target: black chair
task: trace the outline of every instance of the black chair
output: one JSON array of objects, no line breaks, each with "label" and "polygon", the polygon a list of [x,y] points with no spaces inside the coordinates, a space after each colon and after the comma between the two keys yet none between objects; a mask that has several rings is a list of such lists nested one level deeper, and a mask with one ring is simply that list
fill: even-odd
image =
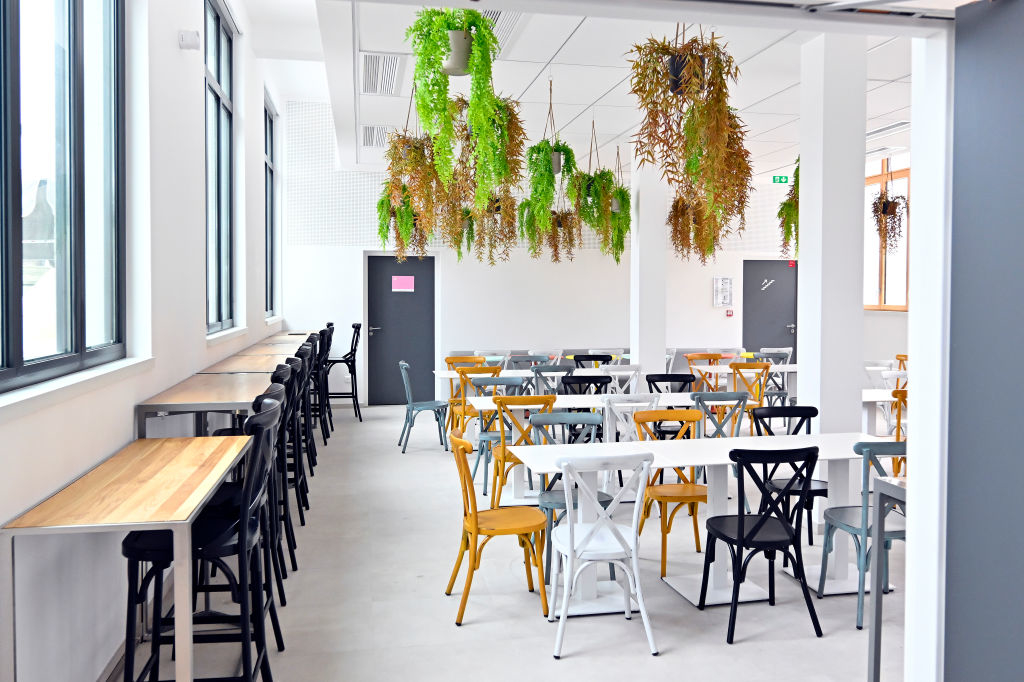
[{"label": "black chair", "polygon": [[[303,440],[303,445],[306,455],[309,475],[314,476],[318,458],[315,440],[313,433],[313,422],[311,404],[311,389],[312,377],[315,367],[314,363],[315,355],[314,347],[312,342],[308,342],[301,345],[295,354],[303,363],[302,373],[300,377],[300,405],[298,406]],[[320,338],[316,334],[310,338]]]},{"label": "black chair", "polygon": [[[786,450],[757,450],[735,449],[730,452],[730,459],[748,475],[761,493],[761,503],[757,514],[745,514],[743,504],[745,475],[738,476],[737,514],[733,515],[714,516],[707,520],[707,542],[701,590],[698,608],[704,610],[710,567],[715,558],[717,541],[723,541],[730,551],[732,567],[733,588],[726,642],[733,643],[740,588],[745,579],[749,563],[758,553],[763,553],[769,564],[768,600],[770,605],[775,605],[775,581],[774,577],[776,552],[780,552],[793,562],[795,576],[800,584],[816,635],[821,638],[822,632],[807,586],[801,549],[800,528],[810,481],[818,458],[818,447],[809,447]],[[795,471],[781,493],[774,493],[766,485],[769,467],[774,470],[783,464],[790,464]],[[791,523],[781,504],[792,489],[800,489],[795,523]]]},{"label": "black chair", "polygon": [[574,395],[606,394],[612,380],[612,376],[602,375],[570,375],[562,377],[561,384],[564,394]]},{"label": "black chair", "polygon": [[301,406],[302,376],[304,363],[299,357],[289,357],[285,362],[292,371],[286,385],[288,394],[287,411],[285,417],[287,439],[286,448],[288,459],[285,470],[292,476],[287,481],[288,485],[294,488],[300,525],[305,525],[304,510],[309,510],[309,487],[305,469],[304,439],[301,424]]},{"label": "black chair", "polygon": [[693,386],[696,381],[695,375],[687,373],[663,373],[659,374],[647,374],[646,379],[650,393],[678,393],[693,392]]},{"label": "black chair", "polygon": [[[194,606],[176,603],[173,616],[163,616],[163,574],[173,561],[173,543],[171,531],[136,531],[128,534],[122,544],[122,553],[128,560],[129,587],[126,632],[126,652],[123,676],[125,682],[148,679],[152,682],[159,680],[160,646],[173,643],[173,635],[163,633],[177,617],[189,617],[198,625],[234,626],[238,633],[216,630],[196,630],[192,641],[199,643],[241,643],[241,674],[233,677],[203,678],[208,680],[252,682],[259,676],[263,681],[272,679],[266,648],[265,618],[270,615],[278,649],[284,650],[270,579],[271,552],[268,542],[268,486],[273,470],[274,443],[281,416],[281,403],[266,397],[260,401],[259,412],[249,417],[244,424],[245,434],[253,437],[238,505],[227,514],[223,508],[207,506],[192,526],[192,561],[214,564],[228,580],[227,585],[196,584],[196,592],[230,592],[233,601],[239,604],[239,615],[206,612],[194,614]],[[154,585],[154,623],[150,653],[138,679],[135,675],[135,629],[137,608],[147,602],[149,583]],[[152,564],[139,584],[139,569],[143,562]],[[227,559],[233,559],[238,572],[233,571]],[[256,649],[255,659],[252,650],[253,643]]]},{"label": "black chair", "polygon": [[361,323],[352,323],[353,330],[350,351],[340,358],[330,358],[327,362],[327,376],[335,365],[343,364],[347,367],[351,381],[351,391],[345,392],[328,392],[328,398],[351,398],[354,412],[361,423],[362,419],[358,398],[356,363],[356,355],[360,337]]},{"label": "black chair", "polygon": [[329,438],[331,428],[328,421],[328,411],[329,401],[326,383],[327,378],[326,369],[326,364],[330,350],[332,332],[332,328],[324,328],[318,332],[316,350],[313,359],[310,381],[311,399],[311,414],[321,433],[324,446]]},{"label": "black chair", "polygon": [[[751,409],[751,415],[758,436],[776,436],[771,425],[773,419],[785,419],[785,435],[793,435],[802,432],[811,433],[811,419],[818,417],[818,409],[812,406],[778,406]],[[828,498],[828,486],[825,480],[811,479],[805,506],[808,542],[813,547],[813,505],[816,498]],[[773,469],[769,474],[767,485],[774,493],[781,493],[789,479],[776,477],[777,472]],[[791,498],[799,497],[799,490],[790,490],[783,500],[783,508],[791,520],[795,511],[791,507]]]},{"label": "black chair", "polygon": [[610,355],[606,354],[574,354],[573,360],[576,368],[581,368],[593,366],[585,363],[597,363],[600,365],[610,364],[614,358]]},{"label": "black chair", "polygon": [[[321,368],[322,377],[321,382],[322,397],[320,399],[326,412],[329,430],[330,434],[334,432],[333,416],[333,412],[329,394],[328,376],[329,368],[330,353],[333,347],[333,338],[334,328],[333,323],[328,322],[326,327],[321,332],[322,357]],[[324,335],[326,331],[326,338]]]}]

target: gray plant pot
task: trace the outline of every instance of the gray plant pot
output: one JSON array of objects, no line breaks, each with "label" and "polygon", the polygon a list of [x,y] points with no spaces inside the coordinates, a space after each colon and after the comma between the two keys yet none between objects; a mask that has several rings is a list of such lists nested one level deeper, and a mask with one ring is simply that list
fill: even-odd
[{"label": "gray plant pot", "polygon": [[612,197],[611,202],[611,211],[614,213],[619,213],[621,210],[621,205],[619,199],[616,197]]},{"label": "gray plant pot", "polygon": [[562,158],[563,154],[559,151],[553,151],[551,154],[552,165],[553,173],[557,175],[561,172],[562,168]]},{"label": "gray plant pot", "polygon": [[450,44],[450,52],[442,64],[442,69],[448,76],[463,76],[468,74],[468,65],[472,41],[471,32],[460,30],[452,30],[448,32]]}]

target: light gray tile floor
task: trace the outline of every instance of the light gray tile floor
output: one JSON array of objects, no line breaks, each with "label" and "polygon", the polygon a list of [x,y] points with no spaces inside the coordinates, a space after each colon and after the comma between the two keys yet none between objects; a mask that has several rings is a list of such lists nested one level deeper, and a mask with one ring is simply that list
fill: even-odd
[{"label": "light gray tile floor", "polygon": [[[320,463],[311,482],[311,510],[298,534],[300,569],[286,580],[288,606],[279,609],[287,649],[270,653],[274,678],[284,682],[406,680],[459,680],[514,681],[556,678],[598,680],[651,679],[860,681],[866,677],[868,632],[855,630],[855,595],[814,599],[825,637],[816,639],[796,581],[778,573],[776,607],[765,602],[740,605],[735,645],[725,644],[728,606],[700,611],[659,580],[659,540],[655,523],[642,536],[641,579],[660,655],[650,656],[640,619],[606,614],[569,620],[561,661],[551,658],[556,626],[542,617],[538,594],[527,593],[520,549],[513,539],[497,538],[488,545],[472,588],[462,628],[454,625],[465,574],[465,565],[451,597],[443,594],[460,542],[461,510],[456,469],[450,454],[439,447],[433,422],[425,417],[414,431],[406,455],[396,446],[403,407],[364,408],[364,423],[352,420],[350,409],[335,408],[336,430],[327,447],[320,446]],[[899,542],[892,553],[891,580],[898,590],[886,598],[884,680],[902,680],[904,548]],[[700,572],[704,555],[695,553],[689,523],[681,518],[669,541],[669,573]],[[197,675],[232,674],[239,657],[237,644],[197,646]],[[821,536],[804,553],[809,566],[820,563]],[[766,564],[752,566],[748,579],[767,585]],[[168,649],[162,678],[173,677]]]}]

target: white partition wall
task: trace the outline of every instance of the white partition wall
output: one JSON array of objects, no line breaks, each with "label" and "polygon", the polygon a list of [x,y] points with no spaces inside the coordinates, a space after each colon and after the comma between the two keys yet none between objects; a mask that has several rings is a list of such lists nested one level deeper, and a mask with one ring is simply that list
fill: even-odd
[{"label": "white partition wall", "polygon": [[646,372],[658,372],[664,366],[666,334],[666,277],[668,240],[665,219],[671,198],[668,186],[661,178],[660,169],[648,165],[633,171],[632,178],[632,228],[630,232],[630,346],[633,364],[640,364]]},{"label": "white partition wall", "polygon": [[822,432],[860,431],[860,390],[863,373],[863,311],[862,292],[863,270],[863,190],[866,119],[866,38],[862,36],[823,34],[806,43],[801,50],[801,111],[800,282],[798,294],[798,339],[799,357],[798,394],[802,403],[819,407],[821,415],[818,426]]}]

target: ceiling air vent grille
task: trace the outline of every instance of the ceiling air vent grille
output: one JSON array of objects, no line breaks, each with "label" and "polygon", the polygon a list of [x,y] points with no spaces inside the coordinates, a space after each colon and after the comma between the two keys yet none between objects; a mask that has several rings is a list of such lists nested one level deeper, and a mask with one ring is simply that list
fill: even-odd
[{"label": "ceiling air vent grille", "polygon": [[402,55],[381,53],[362,53],[362,73],[361,94],[370,95],[378,95],[397,96],[399,93],[400,73],[403,61]]},{"label": "ceiling air vent grille", "polygon": [[494,33],[499,42],[500,47],[503,49],[508,45],[512,38],[521,16],[521,12],[494,10],[484,10],[483,14],[494,22]]},{"label": "ceiling air vent grille", "polygon": [[387,145],[387,138],[388,134],[391,129],[389,126],[379,125],[361,125],[361,146],[365,148],[385,148]]}]

